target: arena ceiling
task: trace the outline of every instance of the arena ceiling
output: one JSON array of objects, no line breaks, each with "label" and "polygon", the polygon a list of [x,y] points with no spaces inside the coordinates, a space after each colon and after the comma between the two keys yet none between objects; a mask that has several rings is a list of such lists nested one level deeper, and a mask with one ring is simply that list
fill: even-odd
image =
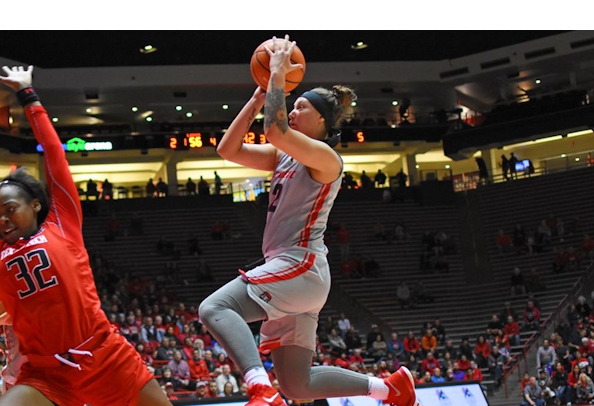
[{"label": "arena ceiling", "polygon": [[[255,46],[273,35],[282,36],[284,31],[105,31],[84,31],[3,31],[0,46],[0,64],[22,63],[36,65],[38,90],[50,114],[59,119],[58,126],[107,124],[130,124],[140,132],[146,131],[148,124],[144,120],[150,113],[156,121],[230,122],[253,91],[254,85],[249,74],[249,61]],[[377,114],[392,123],[399,111],[392,102],[409,98],[415,114],[427,114],[439,108],[454,109],[459,101],[474,111],[485,112],[502,99],[510,100],[522,96],[536,96],[572,88],[594,86],[594,31],[552,31],[508,30],[460,31],[429,30],[407,31],[303,31],[287,32],[297,41],[309,64],[304,82],[296,91],[319,85],[330,86],[338,82],[354,86],[360,99],[354,114]],[[469,73],[451,77],[440,75],[465,66],[469,66]],[[15,110],[13,127],[26,126],[24,117]],[[14,101],[5,90],[0,89],[0,106]],[[140,53],[149,44],[158,49],[155,53]],[[554,54],[540,55],[541,50],[554,49]],[[352,49],[359,42],[366,44],[362,49]],[[131,113],[131,106],[138,106],[138,113]],[[570,44],[581,43],[579,50]],[[507,63],[496,65],[507,58]],[[180,104],[184,110],[175,110]]]},{"label": "arena ceiling", "polygon": [[[249,60],[253,50],[258,44],[274,35],[283,36],[286,32],[269,30],[237,31],[146,31],[90,30],[86,31],[3,31],[0,47],[0,56],[45,68],[186,65],[223,64],[241,64]],[[498,30],[473,31],[439,30],[395,31],[373,31],[339,30],[319,31],[313,30],[293,31],[287,33],[297,41],[309,62],[396,61],[431,61],[456,58],[558,34],[566,31]],[[159,51],[143,55],[139,50],[148,44],[153,45]],[[356,50],[351,47],[359,42],[367,44],[367,48]]]}]

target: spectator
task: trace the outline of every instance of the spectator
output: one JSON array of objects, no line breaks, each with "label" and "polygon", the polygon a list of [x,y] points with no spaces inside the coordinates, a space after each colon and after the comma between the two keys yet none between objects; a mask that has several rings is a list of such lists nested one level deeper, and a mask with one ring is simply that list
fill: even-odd
[{"label": "spectator", "polygon": [[355,188],[356,184],[352,176],[349,172],[343,172],[342,188],[346,189],[350,189]]},{"label": "spectator", "polygon": [[504,304],[504,308],[501,313],[500,318],[503,321],[507,321],[509,316],[513,316],[511,317],[515,320],[517,320],[517,315],[515,311],[512,307],[510,302],[505,302]]},{"label": "spectator", "polygon": [[522,253],[526,245],[526,233],[523,227],[519,224],[518,223],[514,229],[513,236],[513,243],[517,253]]},{"label": "spectator", "polygon": [[208,384],[208,389],[209,397],[210,397],[214,398],[219,397],[220,392],[218,388],[218,385],[216,381],[210,381]]},{"label": "spectator", "polygon": [[175,380],[170,369],[168,367],[164,367],[162,371],[161,378],[157,379],[160,385],[165,385],[169,383],[174,386],[174,390],[178,388],[179,381]]},{"label": "spectator", "polygon": [[503,177],[506,181],[509,180],[508,177],[508,172],[510,168],[509,160],[507,158],[504,154],[500,156],[502,160],[501,162],[501,166],[503,175]]},{"label": "spectator", "polygon": [[198,195],[203,196],[207,196],[210,194],[210,190],[208,182],[201,176],[197,186],[198,191]]},{"label": "spectator", "polygon": [[443,351],[444,356],[449,353],[451,357],[457,359],[459,354],[458,349],[454,347],[453,343],[453,339],[447,338],[444,346]]},{"label": "spectator", "polygon": [[195,392],[190,395],[189,398],[194,399],[199,399],[208,398],[209,396],[207,392],[207,382],[202,380],[197,382]]},{"label": "spectator", "polygon": [[578,271],[580,270],[581,258],[579,254],[574,248],[574,247],[569,246],[567,250],[567,257],[568,261],[567,263],[567,267],[569,271]]},{"label": "spectator", "polygon": [[330,351],[335,355],[339,356],[339,355],[347,350],[347,347],[344,341],[335,328],[332,328],[329,335],[328,334],[328,339],[330,347]]},{"label": "spectator", "polygon": [[552,374],[551,381],[551,387],[555,394],[555,396],[559,402],[564,403],[571,404],[571,399],[570,392],[568,386],[568,375],[562,363],[557,361],[555,369]]},{"label": "spectator", "polygon": [[383,187],[384,187],[385,183],[387,179],[386,175],[382,171],[381,169],[378,169],[378,171],[375,176],[374,179],[375,183],[376,183],[378,188]]},{"label": "spectator", "polygon": [[457,382],[461,382],[463,381],[466,374],[465,371],[460,369],[458,363],[454,362],[452,370],[452,373],[453,381]]},{"label": "spectator", "polygon": [[508,316],[507,321],[504,327],[504,332],[508,337],[511,344],[515,346],[520,346],[520,335],[521,329],[518,323],[514,320],[513,316]]},{"label": "spectator", "polygon": [[[477,341],[475,345],[474,354],[475,355],[477,364],[481,367],[487,367],[487,360],[491,352],[491,348],[489,344],[485,339],[484,335],[479,335]],[[462,368],[462,366],[459,367]]]},{"label": "spectator", "polygon": [[189,195],[195,195],[196,193],[196,183],[191,180],[193,179],[189,178],[185,185],[186,193]]},{"label": "spectator", "polygon": [[375,340],[372,345],[371,355],[377,360],[381,358],[386,356],[388,352],[388,348],[387,344],[384,340],[382,335],[378,334]]},{"label": "spectator", "polygon": [[423,352],[427,355],[430,353],[435,352],[437,349],[437,340],[433,333],[432,329],[428,328],[422,338],[421,342],[421,346],[423,350]]},{"label": "spectator", "polygon": [[188,362],[188,366],[190,371],[190,375],[191,379],[199,381],[204,381],[210,379],[210,373],[206,364],[205,360],[201,358],[201,353],[199,349],[194,349],[192,354],[192,358]]},{"label": "spectator", "polygon": [[576,387],[576,402],[584,404],[592,404],[594,397],[594,384],[591,379],[587,374],[582,372],[579,376],[579,380]]},{"label": "spectator", "polygon": [[473,357],[473,348],[471,348],[468,337],[464,336],[462,339],[458,349],[458,356],[461,358],[463,355],[467,357],[467,359],[472,359]]},{"label": "spectator", "polygon": [[496,244],[499,251],[499,252],[503,252],[511,250],[513,246],[511,236],[510,236],[503,231],[505,230],[500,229],[496,238]]},{"label": "spectator", "polygon": [[404,360],[405,352],[403,342],[399,339],[398,334],[397,332],[392,332],[390,340],[389,339],[387,343],[388,345],[388,352],[394,354],[395,357],[401,361]]},{"label": "spectator", "polygon": [[90,178],[87,182],[87,188],[86,192],[87,200],[90,199],[91,196],[95,198],[96,200],[99,199],[99,193],[97,187],[97,183],[95,182],[91,179]]},{"label": "spectator", "polygon": [[347,333],[344,340],[347,347],[350,350],[363,347],[360,336],[359,335],[355,330],[353,326],[351,326],[347,332]]},{"label": "spectator", "polygon": [[483,158],[481,157],[476,157],[475,160],[479,169],[479,179],[481,184],[488,184],[490,180],[489,178],[489,174],[487,166]]},{"label": "spectator", "polygon": [[538,348],[536,356],[536,362],[537,370],[546,369],[551,372],[552,367],[557,360],[556,355],[555,349],[549,344],[549,340],[545,339],[543,341],[543,345]]},{"label": "spectator", "polygon": [[504,351],[508,352],[509,353],[510,344],[509,337],[505,334],[504,330],[499,329],[501,330],[497,330],[497,334],[494,338],[494,343]]},{"label": "spectator", "polygon": [[384,340],[383,334],[381,333],[377,324],[372,324],[371,327],[371,331],[367,334],[366,341],[367,348],[368,352],[370,352],[372,348],[373,342],[375,341],[378,334],[382,336],[382,340]]},{"label": "spectator", "polygon": [[158,341],[157,338],[156,329],[153,324],[153,320],[152,317],[146,317],[144,323],[141,328],[141,338],[145,345],[149,346],[153,344],[153,342]]},{"label": "spectator", "polygon": [[363,189],[370,189],[374,187],[374,183],[364,170],[363,170],[361,174],[360,180],[362,188]]},{"label": "spectator", "polygon": [[466,373],[463,379],[463,381],[475,381],[479,382],[480,386],[485,394],[487,390],[487,386],[481,384],[484,378],[482,373],[480,369],[475,366],[470,366],[466,371]]},{"label": "spectator", "polygon": [[538,245],[543,246],[550,246],[552,241],[552,231],[547,222],[544,218],[540,224],[537,230],[537,237]]},{"label": "spectator", "polygon": [[180,350],[175,350],[173,355],[173,359],[169,362],[168,366],[172,373],[174,377],[178,382],[178,387],[186,389],[194,389],[190,387],[191,383],[190,377],[191,379],[190,370],[188,364],[185,360],[182,359],[182,354]]},{"label": "spectator", "polygon": [[510,155],[509,163],[510,179],[518,179],[516,165],[518,162],[518,160],[513,151]]},{"label": "spectator", "polygon": [[102,185],[102,189],[101,198],[105,200],[113,199],[113,185],[109,182],[107,178],[103,181]]},{"label": "spectator", "polygon": [[503,368],[508,361],[509,357],[501,352],[499,347],[496,345],[494,345],[487,359],[487,365],[489,372],[493,375],[498,386],[502,383]]},{"label": "spectator", "polygon": [[153,358],[156,360],[172,360],[174,355],[174,352],[170,345],[170,341],[169,337],[163,337],[162,341],[161,339],[161,344],[154,353]]},{"label": "spectator", "polygon": [[491,321],[488,323],[486,331],[487,335],[491,336],[492,337],[496,335],[498,330],[500,330],[504,329],[504,325],[497,314],[493,314],[492,317]]},{"label": "spectator", "polygon": [[225,384],[230,382],[232,385],[232,392],[235,393],[239,391],[238,384],[236,379],[231,373],[231,368],[227,363],[222,366],[222,373],[215,379],[218,390],[219,393],[223,393]]},{"label": "spectator", "polygon": [[539,309],[535,306],[533,301],[529,300],[527,305],[523,312],[523,325],[522,327],[524,331],[535,331],[533,330],[540,331],[540,320],[541,314]]},{"label": "spectator", "polygon": [[164,386],[166,394],[168,400],[179,400],[179,399],[174,393],[175,388],[174,387],[173,383],[169,382],[166,382]]},{"label": "spectator", "polygon": [[212,224],[211,229],[211,236],[213,240],[223,240],[224,238],[225,227],[223,223],[221,221],[217,220]]},{"label": "spectator", "polygon": [[406,184],[408,176],[403,172],[403,168],[401,168],[401,170],[397,173],[395,177],[397,181],[399,189],[400,187],[401,189],[406,188]]},{"label": "spectator", "polygon": [[513,273],[511,277],[511,292],[512,296],[514,296],[518,294],[526,294],[526,288],[524,279],[519,268],[517,267],[513,269]]},{"label": "spectator", "polygon": [[147,183],[145,189],[147,198],[148,197],[156,197],[157,195],[157,188],[154,183],[152,177]]},{"label": "spectator", "polygon": [[560,273],[564,273],[569,262],[569,256],[567,251],[562,247],[560,247],[557,252],[555,256],[552,264],[553,272],[558,274]]},{"label": "spectator", "polygon": [[340,334],[343,339],[346,337],[346,333],[347,333],[351,326],[350,321],[348,318],[346,318],[345,314],[341,312],[340,317],[338,321],[338,326],[340,333]]},{"label": "spectator", "polygon": [[219,175],[218,175],[216,171],[214,171],[214,177],[215,191],[215,195],[220,195],[223,184],[221,179]]},{"label": "spectator", "polygon": [[586,298],[582,295],[583,296],[579,296],[577,302],[576,307],[576,311],[585,319],[587,319],[591,314],[592,310],[587,302]]},{"label": "spectator", "polygon": [[527,385],[524,390],[524,399],[521,403],[522,406],[544,406],[546,403],[545,398],[545,394],[538,384],[535,376],[531,376]]},{"label": "spectator", "polygon": [[156,185],[157,192],[159,197],[166,197],[168,194],[168,186],[160,177]]},{"label": "spectator", "polygon": [[409,307],[411,307],[412,303],[411,302],[411,297],[410,290],[407,285],[405,281],[403,281],[399,287],[397,289],[396,295],[399,303],[402,308]]},{"label": "spectator", "polygon": [[429,373],[432,375],[435,369],[439,369],[440,365],[438,360],[434,357],[434,353],[432,352],[428,352],[426,358],[422,361],[421,366],[421,371],[424,373]]},{"label": "spectator", "polygon": [[441,319],[436,319],[433,326],[433,334],[436,336],[438,343],[442,344],[446,341],[447,337],[446,331],[440,320]]},{"label": "spectator", "polygon": [[423,354],[421,354],[421,347],[419,342],[412,331],[408,331],[408,336],[404,339],[403,343],[406,353],[410,355],[415,355],[413,356],[418,357]]},{"label": "spectator", "polygon": [[431,382],[434,383],[445,383],[446,381],[444,377],[442,376],[440,368],[435,368],[433,371],[433,375],[431,378]]},{"label": "spectator", "polygon": [[343,222],[341,222],[338,227],[336,231],[336,242],[339,244],[341,261],[345,261],[349,259],[349,247],[351,239],[350,231],[348,230]]}]

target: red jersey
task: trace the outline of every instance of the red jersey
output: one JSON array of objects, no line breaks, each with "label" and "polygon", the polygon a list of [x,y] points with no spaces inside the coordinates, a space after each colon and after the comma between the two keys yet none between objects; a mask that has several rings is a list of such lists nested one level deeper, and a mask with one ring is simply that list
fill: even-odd
[{"label": "red jersey", "polygon": [[109,330],[109,322],[101,308],[82,234],[82,212],[77,190],[72,178],[61,142],[48,117],[46,110],[40,106],[27,106],[26,113],[37,140],[42,145],[45,152],[45,166],[50,206],[49,214],[36,233],[27,239],[22,238],[12,245],[2,241],[0,247],[0,300],[12,317],[14,330],[20,343],[21,354],[51,355],[64,353],[82,344],[95,335]]}]

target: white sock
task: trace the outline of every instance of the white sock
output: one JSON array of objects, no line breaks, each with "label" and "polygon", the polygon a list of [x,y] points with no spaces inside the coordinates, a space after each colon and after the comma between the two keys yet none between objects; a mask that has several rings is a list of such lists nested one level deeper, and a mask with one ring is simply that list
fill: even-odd
[{"label": "white sock", "polygon": [[384,383],[383,379],[369,376],[368,379],[369,383],[368,384],[368,396],[376,399],[385,400],[388,398],[389,390],[388,386]]},{"label": "white sock", "polygon": [[263,384],[268,386],[272,386],[268,375],[266,371],[263,367],[256,367],[248,370],[244,377],[246,382],[249,387],[255,384]]}]

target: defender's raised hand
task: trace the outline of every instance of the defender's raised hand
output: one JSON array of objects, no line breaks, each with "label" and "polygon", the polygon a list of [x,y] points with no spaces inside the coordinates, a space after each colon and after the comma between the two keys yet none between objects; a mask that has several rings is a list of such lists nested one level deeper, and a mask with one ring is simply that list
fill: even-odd
[{"label": "defender's raised hand", "polygon": [[1,83],[11,88],[16,92],[25,88],[32,86],[32,80],[33,66],[29,66],[26,70],[21,66],[10,68],[6,66],[3,66],[2,69],[7,76],[0,76],[0,83]]}]

